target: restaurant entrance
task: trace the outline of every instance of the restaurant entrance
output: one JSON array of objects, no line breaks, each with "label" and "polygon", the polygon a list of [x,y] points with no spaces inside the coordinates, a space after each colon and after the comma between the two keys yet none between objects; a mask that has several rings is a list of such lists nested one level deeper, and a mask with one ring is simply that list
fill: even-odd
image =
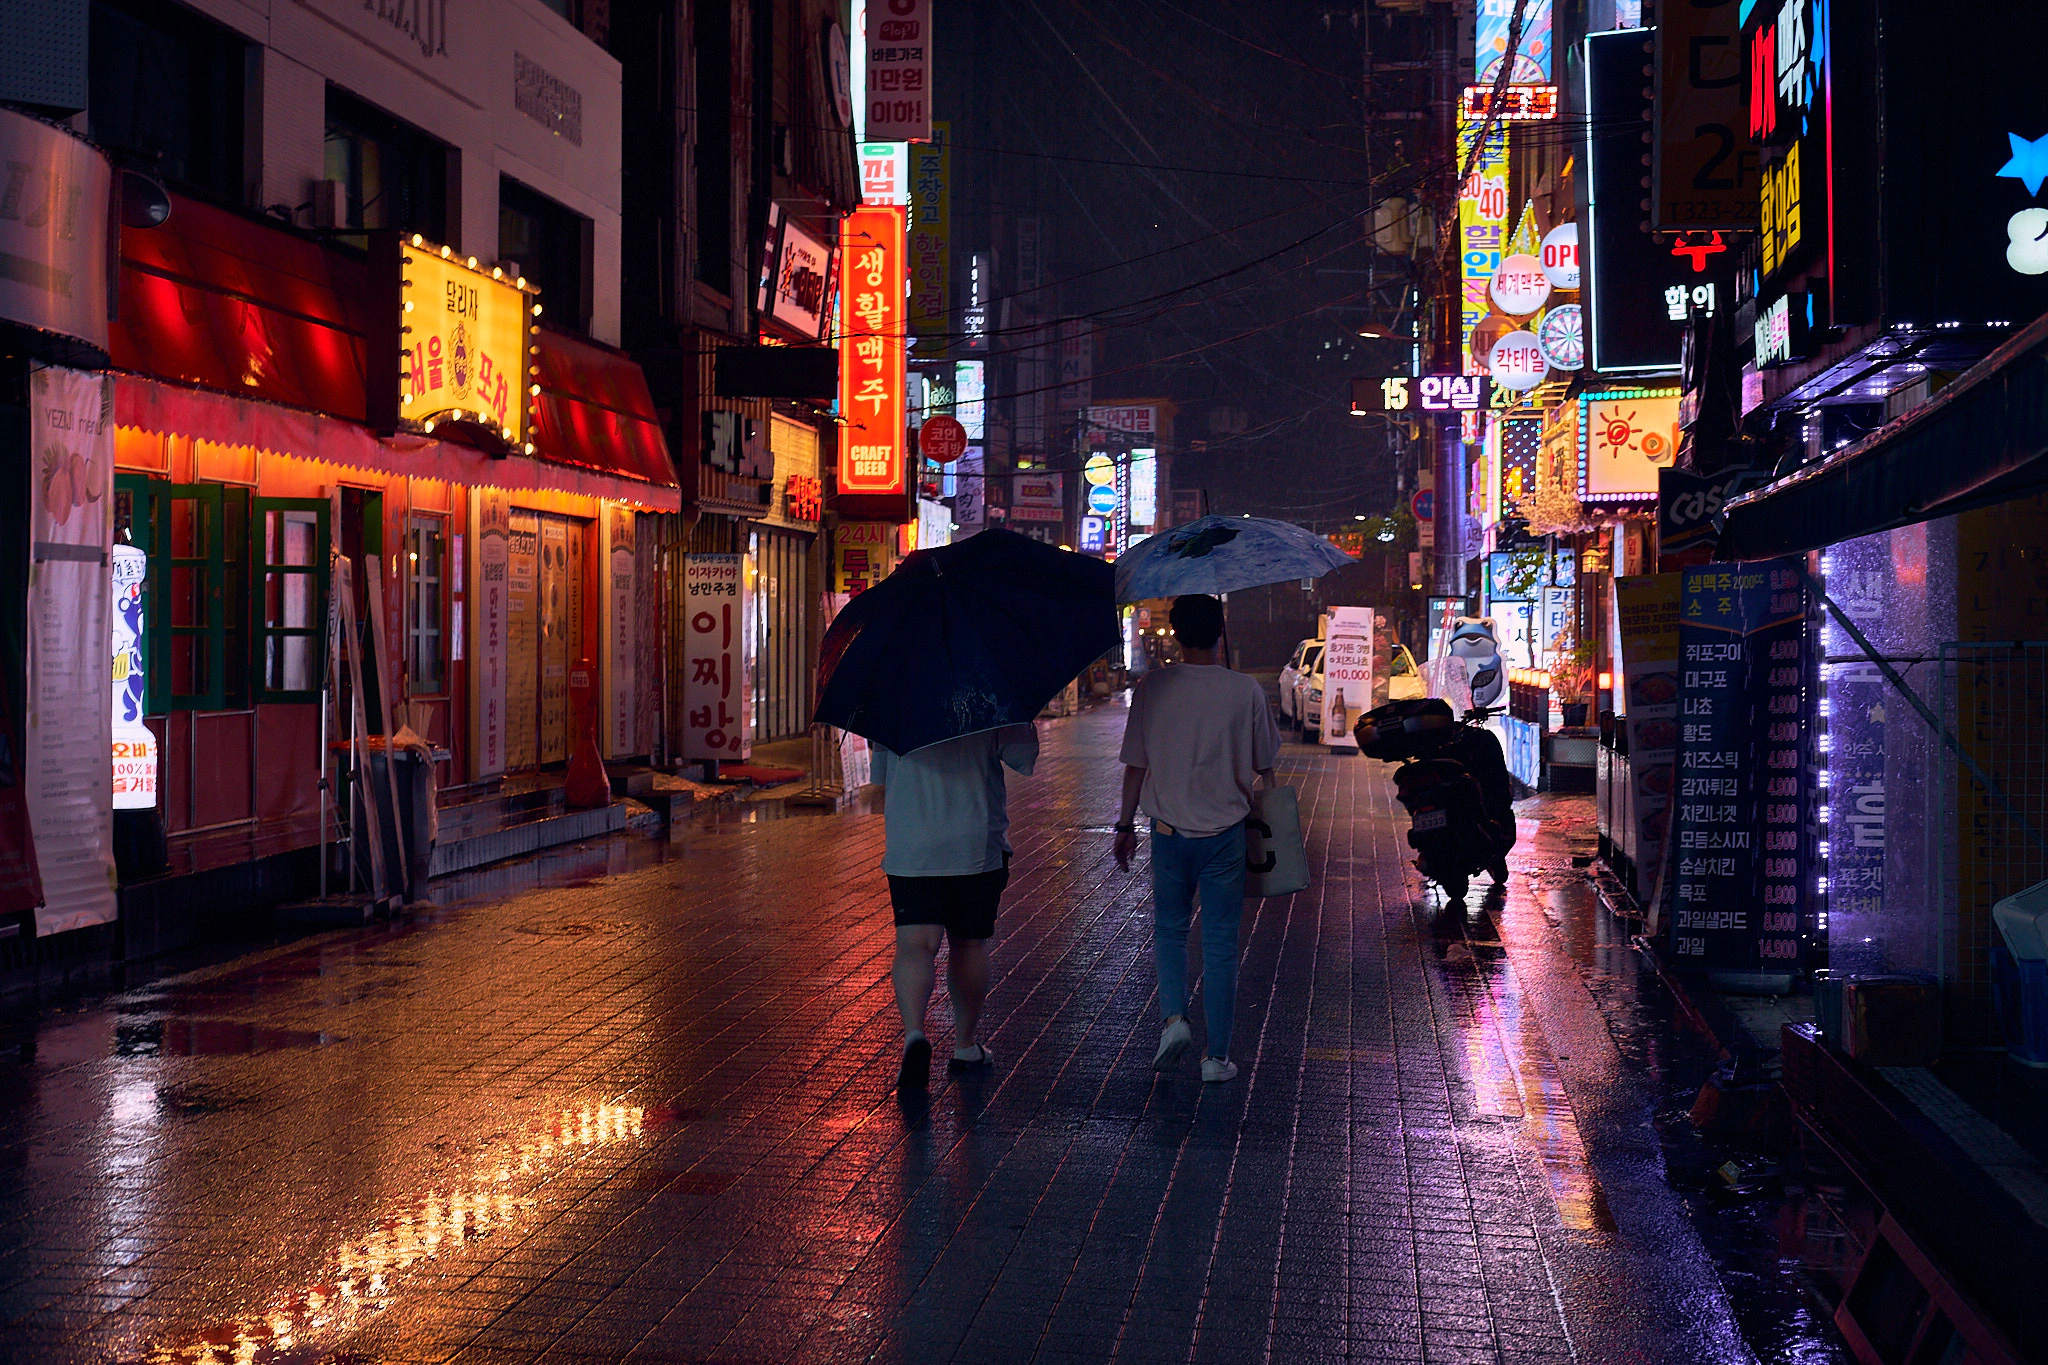
[{"label": "restaurant entrance", "polygon": [[510,515],[506,705],[507,768],[516,769],[566,761],[570,744],[569,669],[585,651],[585,582],[586,544],[592,524],[589,520],[516,509]]}]

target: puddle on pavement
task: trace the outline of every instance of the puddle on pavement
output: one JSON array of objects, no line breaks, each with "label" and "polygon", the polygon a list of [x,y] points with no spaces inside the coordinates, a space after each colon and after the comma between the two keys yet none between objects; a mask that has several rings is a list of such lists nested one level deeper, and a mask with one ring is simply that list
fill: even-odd
[{"label": "puddle on pavement", "polygon": [[[546,1180],[571,1162],[605,1149],[622,1151],[638,1145],[646,1131],[672,1119],[673,1111],[610,1103],[563,1108],[512,1137],[486,1144],[473,1158],[468,1177],[447,1187],[399,1199],[367,1232],[334,1248],[304,1286],[283,1288],[269,1303],[254,1304],[209,1327],[149,1331],[137,1339],[106,1343],[125,1365],[262,1365],[300,1359],[336,1360],[333,1347],[400,1299],[416,1268],[489,1238],[501,1238],[533,1223],[543,1211]],[[669,1188],[692,1173],[679,1172]]]},{"label": "puddle on pavement", "polygon": [[116,1025],[113,1055],[124,1057],[223,1056],[247,1055],[300,1048],[324,1047],[343,1040],[323,1032],[271,1028],[232,1020],[171,1018]]}]

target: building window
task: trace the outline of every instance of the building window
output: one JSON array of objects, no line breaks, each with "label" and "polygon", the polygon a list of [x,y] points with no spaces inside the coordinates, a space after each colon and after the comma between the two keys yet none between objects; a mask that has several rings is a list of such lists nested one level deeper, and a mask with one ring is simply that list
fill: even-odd
[{"label": "building window", "polygon": [[177,5],[136,0],[93,0],[90,17],[88,76],[88,135],[124,162],[153,170],[177,188],[239,205],[244,198],[244,90],[249,47],[238,35]]},{"label": "building window", "polygon": [[733,170],[730,117],[732,103],[733,5],[699,4],[694,7],[694,39],[697,82],[695,156],[696,180],[696,278],[723,294],[733,290]]},{"label": "building window", "polygon": [[169,710],[224,710],[248,704],[247,631],[249,599],[246,573],[250,495],[246,489],[210,484],[183,485],[127,474],[116,476],[116,534],[143,551],[150,561],[144,586],[145,655],[147,663],[146,712],[157,715]]},{"label": "building window", "polygon": [[328,590],[328,503],[320,499],[258,498],[254,500],[253,578],[255,667],[258,700],[274,702],[318,701],[324,648],[323,634]]},{"label": "building window", "polygon": [[411,695],[438,695],[446,692],[444,642],[445,523],[441,517],[414,516],[409,532],[410,620],[407,661]]},{"label": "building window", "polygon": [[517,262],[522,274],[541,289],[542,321],[577,333],[588,333],[590,316],[591,221],[510,178],[500,178],[499,259]]},{"label": "building window", "polygon": [[346,220],[338,226],[418,232],[436,242],[447,243],[446,196],[449,152],[445,145],[330,85],[326,101],[325,178],[343,184]]}]

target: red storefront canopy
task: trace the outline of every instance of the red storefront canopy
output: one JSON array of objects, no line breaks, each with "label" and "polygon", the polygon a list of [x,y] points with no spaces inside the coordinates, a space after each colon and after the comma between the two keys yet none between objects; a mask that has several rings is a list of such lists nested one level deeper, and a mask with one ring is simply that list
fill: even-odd
[{"label": "red storefront canopy", "polygon": [[173,212],[162,228],[122,232],[118,318],[110,331],[113,366],[162,383],[119,383],[116,418],[121,424],[396,473],[506,488],[535,487],[620,498],[664,510],[679,508],[681,498],[653,403],[639,366],[621,352],[543,329],[533,379],[541,387],[532,458],[497,459],[447,442],[403,435],[383,439],[366,429],[366,356],[371,292],[368,263],[283,230],[176,195]]}]

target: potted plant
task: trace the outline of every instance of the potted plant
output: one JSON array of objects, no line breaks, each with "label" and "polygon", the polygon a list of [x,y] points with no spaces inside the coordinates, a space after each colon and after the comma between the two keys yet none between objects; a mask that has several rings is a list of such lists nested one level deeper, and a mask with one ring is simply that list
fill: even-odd
[{"label": "potted plant", "polygon": [[1569,728],[1586,726],[1594,673],[1593,651],[1590,642],[1574,642],[1560,656],[1550,671],[1552,690],[1558,700],[1564,725]]}]

